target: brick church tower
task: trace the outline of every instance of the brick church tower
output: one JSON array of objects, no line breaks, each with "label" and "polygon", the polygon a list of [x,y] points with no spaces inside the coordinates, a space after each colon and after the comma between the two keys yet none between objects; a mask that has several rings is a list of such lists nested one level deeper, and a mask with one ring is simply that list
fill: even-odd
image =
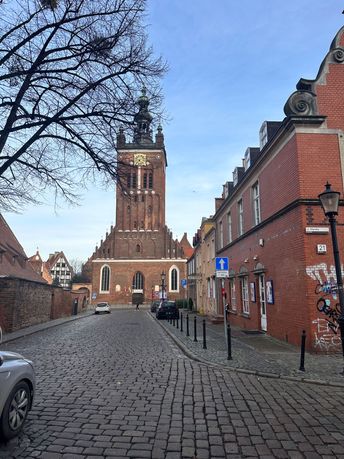
[{"label": "brick church tower", "polygon": [[86,265],[92,268],[92,281],[93,303],[102,300],[114,303],[130,303],[133,291],[142,291],[146,302],[161,295],[161,285],[164,284],[165,295],[172,299],[183,298],[185,293],[181,286],[181,279],[186,278],[186,260],[192,250],[185,233],[180,242],[174,239],[165,222],[165,201],[167,160],[162,129],[159,125],[154,142],[151,128],[152,116],[148,111],[149,100],[144,89],[138,100],[138,111],[134,118],[134,128],[132,142],[127,142],[123,129],[118,132],[117,140],[118,179],[116,189],[116,222],[94,253]]}]

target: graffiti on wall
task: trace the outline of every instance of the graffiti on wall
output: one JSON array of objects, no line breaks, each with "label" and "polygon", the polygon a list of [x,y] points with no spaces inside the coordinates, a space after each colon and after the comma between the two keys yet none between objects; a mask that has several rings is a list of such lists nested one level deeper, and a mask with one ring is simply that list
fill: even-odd
[{"label": "graffiti on wall", "polygon": [[319,349],[319,350],[328,352],[329,351],[335,349],[339,347],[341,343],[341,339],[338,335],[333,333],[332,329],[330,328],[327,320],[323,318],[318,318],[312,322],[316,327],[314,334],[314,344],[315,348]]},{"label": "graffiti on wall", "polygon": [[317,311],[323,315],[312,322],[316,325],[314,335],[314,347],[324,351],[328,351],[339,346],[341,341],[338,335],[338,320],[340,311],[340,307],[338,301],[335,266],[328,267],[325,263],[319,263],[321,264],[306,267],[306,272],[313,280],[317,282],[315,289],[315,293],[320,296],[317,300],[316,305]]}]

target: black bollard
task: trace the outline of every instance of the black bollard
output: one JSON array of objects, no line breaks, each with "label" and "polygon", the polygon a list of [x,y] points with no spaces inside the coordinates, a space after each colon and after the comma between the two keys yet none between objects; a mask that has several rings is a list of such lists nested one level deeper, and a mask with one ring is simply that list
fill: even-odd
[{"label": "black bollard", "polygon": [[301,342],[301,350],[300,361],[300,365],[299,370],[301,371],[305,371],[304,363],[305,361],[305,348],[306,338],[306,334],[305,330],[302,331]]},{"label": "black bollard", "polygon": [[178,311],[178,315],[176,319],[176,328],[179,329],[179,313]]},{"label": "black bollard", "polygon": [[197,342],[197,320],[195,315],[194,320],[194,342]]},{"label": "black bollard", "polygon": [[183,315],[181,311],[180,316],[180,331],[183,332]]},{"label": "black bollard", "polygon": [[231,341],[231,330],[230,325],[228,322],[227,329],[227,349],[228,351],[227,360],[232,360],[232,356]]},{"label": "black bollard", "polygon": [[207,349],[206,340],[206,322],[204,318],[203,320],[203,349]]},{"label": "black bollard", "polygon": [[186,320],[186,336],[189,336],[189,316],[187,313]]}]

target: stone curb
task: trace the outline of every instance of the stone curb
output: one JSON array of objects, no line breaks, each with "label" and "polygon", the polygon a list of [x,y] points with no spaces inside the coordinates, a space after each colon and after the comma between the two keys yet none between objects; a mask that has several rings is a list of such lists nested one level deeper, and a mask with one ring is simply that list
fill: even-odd
[{"label": "stone curb", "polygon": [[288,376],[280,374],[274,373],[262,372],[258,370],[250,370],[242,368],[236,368],[228,367],[222,364],[218,363],[214,363],[200,357],[196,355],[181,342],[175,334],[171,332],[168,328],[163,322],[156,319],[148,311],[148,315],[154,320],[160,324],[160,325],[165,331],[173,340],[177,346],[181,349],[186,356],[200,363],[205,364],[211,367],[216,368],[220,368],[227,371],[233,371],[239,373],[258,376],[261,377],[273,379],[279,379],[289,381],[300,382],[309,384],[313,384],[323,386],[327,386],[344,388],[344,383],[330,381],[311,379],[301,377],[293,376]]}]

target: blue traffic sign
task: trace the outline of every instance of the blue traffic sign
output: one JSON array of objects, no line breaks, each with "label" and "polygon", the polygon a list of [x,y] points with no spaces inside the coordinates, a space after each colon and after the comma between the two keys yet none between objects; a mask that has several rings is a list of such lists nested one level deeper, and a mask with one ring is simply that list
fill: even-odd
[{"label": "blue traffic sign", "polygon": [[228,257],[216,257],[215,260],[215,267],[216,271],[228,271],[229,268]]}]

